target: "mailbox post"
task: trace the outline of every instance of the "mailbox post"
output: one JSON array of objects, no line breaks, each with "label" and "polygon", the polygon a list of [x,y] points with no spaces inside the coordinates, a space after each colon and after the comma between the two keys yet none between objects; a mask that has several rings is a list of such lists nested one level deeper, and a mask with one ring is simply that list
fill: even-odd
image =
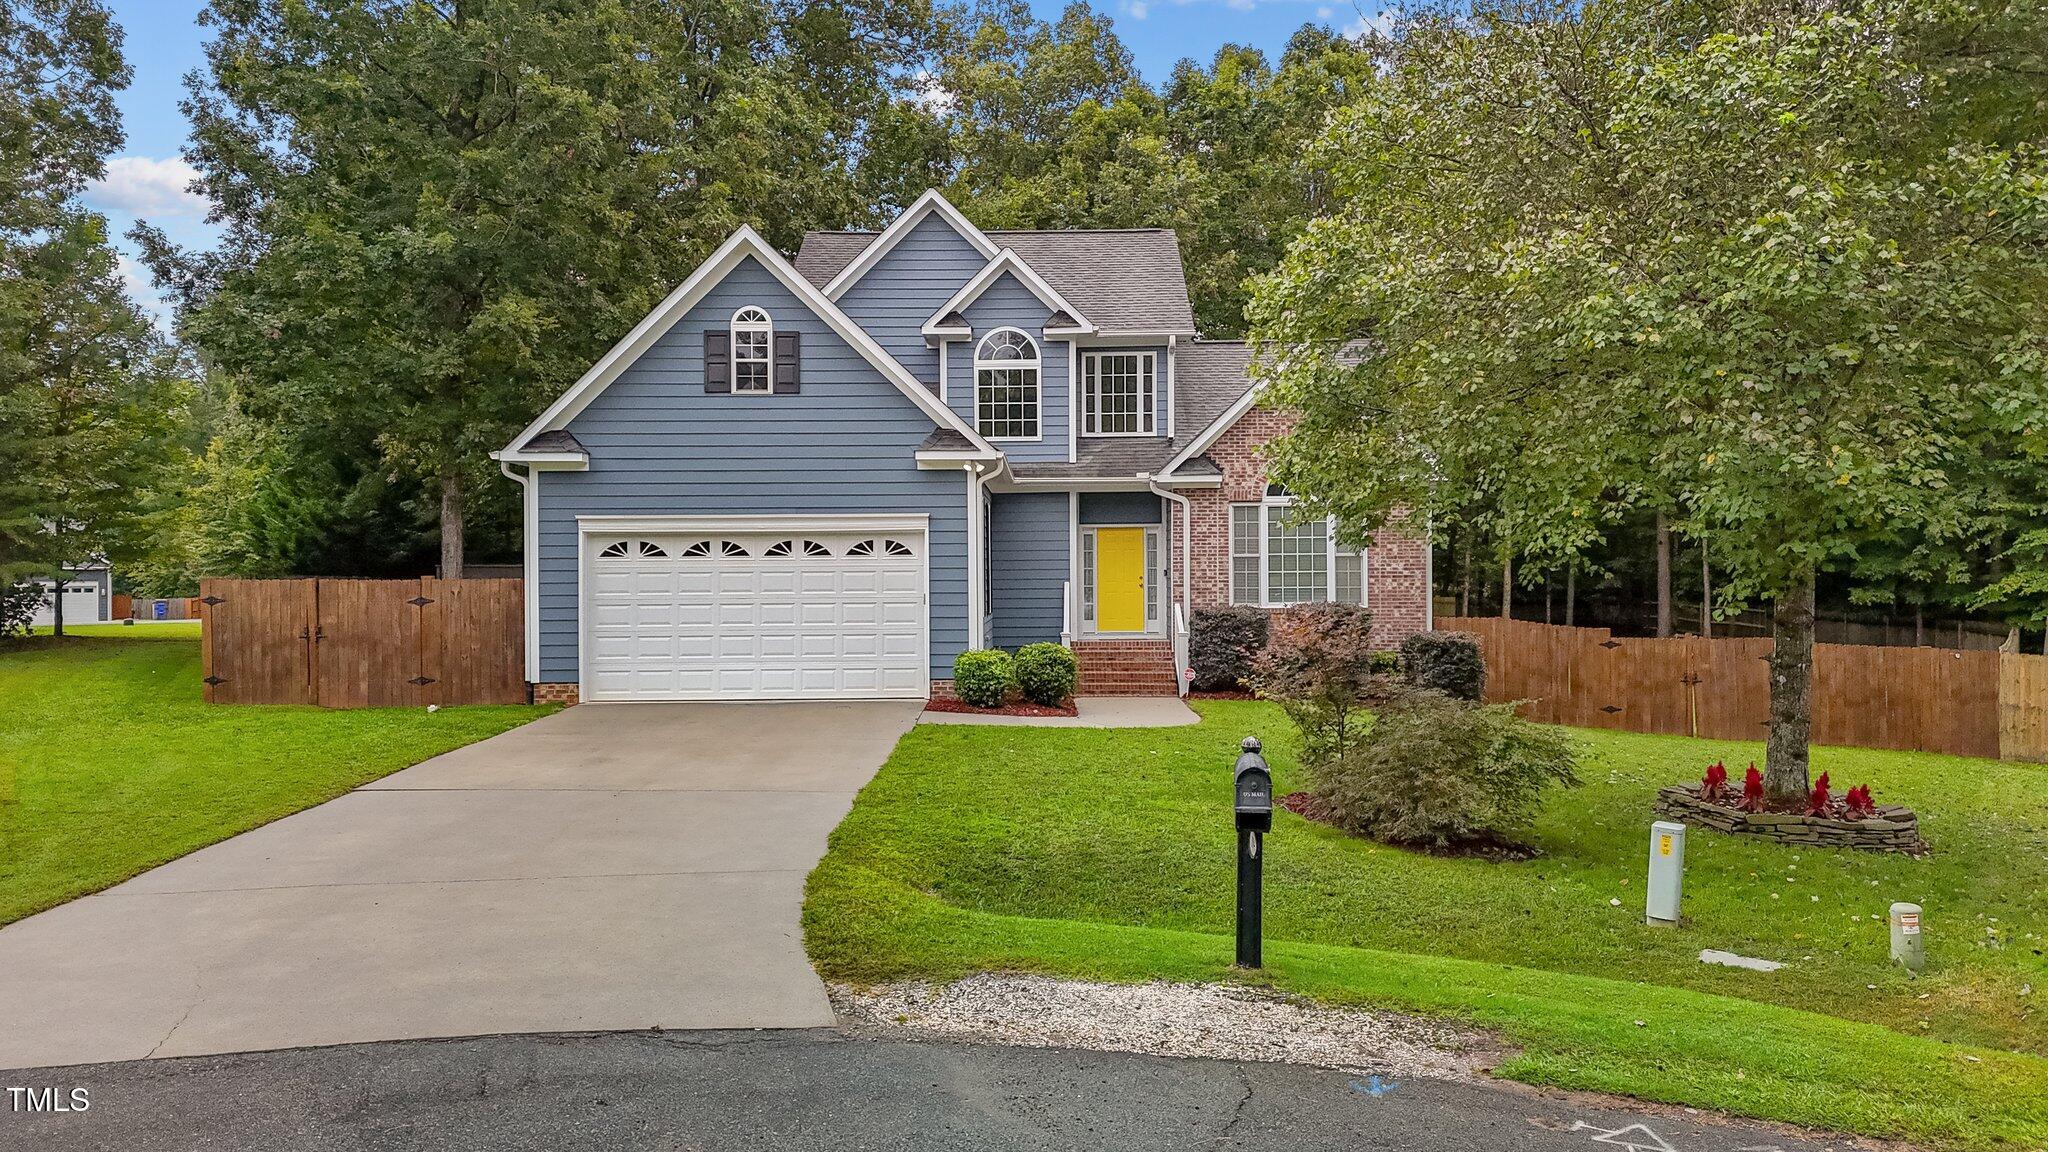
[{"label": "mailbox post", "polygon": [[1253,969],[1262,966],[1262,837],[1272,824],[1272,782],[1269,768],[1261,755],[1261,743],[1254,737],[1245,738],[1234,772],[1234,806],[1238,845],[1237,876],[1236,965]]}]

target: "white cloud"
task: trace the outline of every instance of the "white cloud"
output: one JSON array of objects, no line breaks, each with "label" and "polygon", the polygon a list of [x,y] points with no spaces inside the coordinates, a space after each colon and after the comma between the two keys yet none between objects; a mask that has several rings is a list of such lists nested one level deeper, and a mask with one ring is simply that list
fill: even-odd
[{"label": "white cloud", "polygon": [[198,176],[197,170],[180,158],[156,158],[144,156],[120,156],[109,161],[105,178],[93,182],[87,192],[88,199],[97,207],[114,210],[142,218],[184,217],[202,220],[209,209],[209,200],[187,188]]},{"label": "white cloud", "polygon": [[1317,18],[1323,20],[1329,20],[1334,14],[1334,9],[1329,6],[1326,5],[1317,7],[1316,14]]},{"label": "white cloud", "polygon": [[123,252],[117,254],[117,271],[125,292],[133,302],[163,330],[168,332],[173,328],[174,312],[172,305],[157,290],[148,269],[137,260]]},{"label": "white cloud", "polygon": [[1141,21],[1146,19],[1149,14],[1150,5],[1148,0],[1128,0],[1124,5],[1124,10],[1132,19]]},{"label": "white cloud", "polygon": [[915,88],[910,99],[927,112],[937,116],[944,116],[953,110],[956,100],[955,94],[946,89],[936,76],[925,70],[919,70],[913,77]]}]

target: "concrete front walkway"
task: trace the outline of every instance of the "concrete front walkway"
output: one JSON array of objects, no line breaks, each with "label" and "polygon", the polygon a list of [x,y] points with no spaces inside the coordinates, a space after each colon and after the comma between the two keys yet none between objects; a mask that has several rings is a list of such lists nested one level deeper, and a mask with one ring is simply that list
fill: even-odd
[{"label": "concrete front walkway", "polygon": [[1175,696],[1082,696],[1074,698],[1077,716],[1028,716],[935,711],[925,711],[918,716],[918,723],[942,724],[1117,728],[1139,728],[1181,726],[1199,723],[1201,718]]},{"label": "concrete front walkway", "polygon": [[799,916],[803,880],[854,797],[915,719],[917,703],[758,705],[582,705],[410,768],[332,801],[167,864],[126,883],[0,929],[0,1069],[389,1039],[610,1029],[804,1027],[834,1022],[823,988],[803,957]]}]

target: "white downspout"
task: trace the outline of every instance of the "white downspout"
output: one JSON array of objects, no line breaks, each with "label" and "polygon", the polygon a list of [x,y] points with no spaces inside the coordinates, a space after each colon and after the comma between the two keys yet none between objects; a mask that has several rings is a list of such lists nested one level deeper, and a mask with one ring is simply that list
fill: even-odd
[{"label": "white downspout", "polygon": [[981,632],[984,607],[981,603],[984,562],[981,554],[984,546],[981,522],[980,479],[981,465],[976,462],[962,465],[967,481],[968,578],[967,583],[967,649],[972,650],[983,647]]},{"label": "white downspout", "polygon": [[538,608],[539,592],[537,575],[538,555],[538,492],[531,465],[524,475],[513,472],[510,463],[500,460],[501,473],[522,487],[522,585],[524,650],[523,655],[523,675],[528,684],[538,683]]},{"label": "white downspout", "polygon": [[1179,553],[1179,564],[1181,571],[1181,602],[1187,614],[1192,615],[1191,591],[1191,504],[1185,496],[1160,487],[1155,478],[1147,477],[1148,486],[1155,494],[1176,504],[1180,508],[1182,524],[1181,549]]}]

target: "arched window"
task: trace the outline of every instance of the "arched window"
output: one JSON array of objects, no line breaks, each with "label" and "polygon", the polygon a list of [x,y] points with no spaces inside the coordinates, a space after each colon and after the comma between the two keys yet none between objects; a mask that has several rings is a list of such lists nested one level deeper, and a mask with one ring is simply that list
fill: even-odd
[{"label": "arched window", "polygon": [[772,323],[770,316],[764,309],[754,306],[745,306],[734,312],[731,323],[732,387],[735,393],[766,393],[770,391],[771,369]]},{"label": "arched window", "polygon": [[974,358],[977,422],[979,433],[992,440],[1007,439],[1035,440],[1040,438],[1040,359],[1037,345],[1026,333],[1014,328],[999,328],[989,333],[977,346]]}]

